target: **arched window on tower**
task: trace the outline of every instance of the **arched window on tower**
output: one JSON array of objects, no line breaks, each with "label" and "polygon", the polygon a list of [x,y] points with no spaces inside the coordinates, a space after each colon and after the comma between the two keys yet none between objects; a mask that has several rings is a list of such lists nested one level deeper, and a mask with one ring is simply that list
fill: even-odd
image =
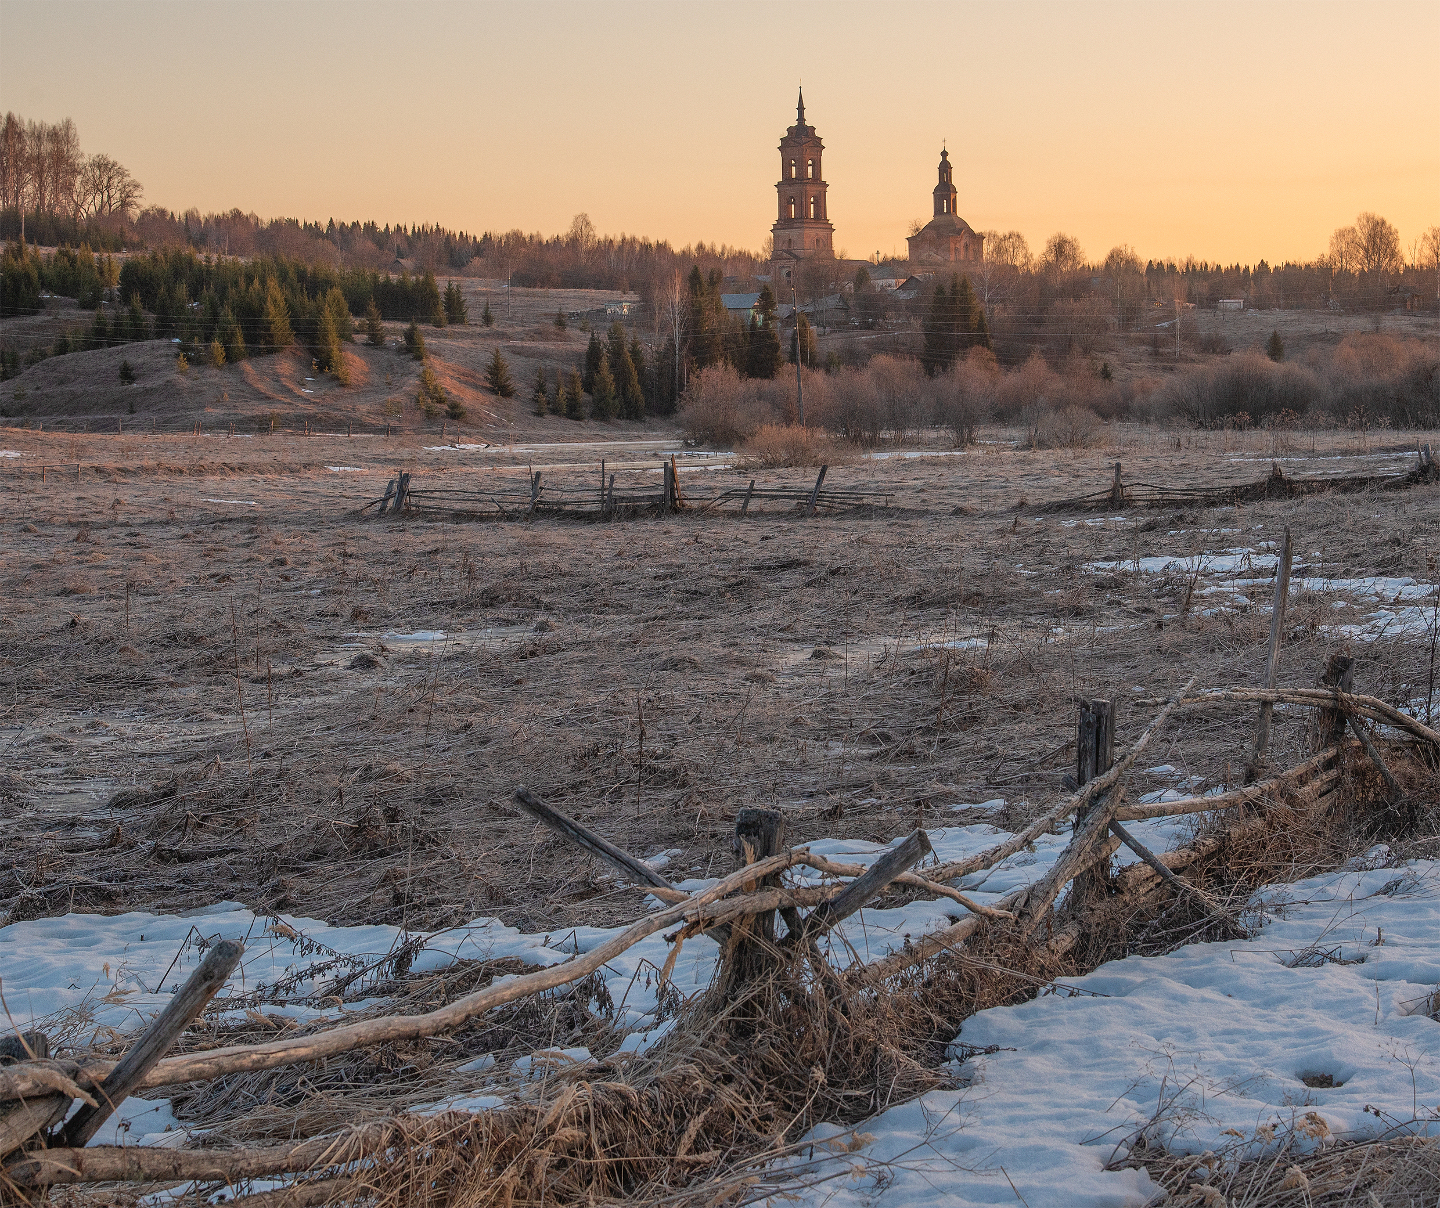
[{"label": "arched window on tower", "polygon": [[942,214],[949,214],[949,209],[948,198],[942,200]]},{"label": "arched window on tower", "polygon": [[792,158],[789,162],[789,179],[795,179],[797,175],[797,164],[796,160]]},{"label": "arched window on tower", "polygon": [[810,219],[817,219],[819,215],[818,202],[817,198],[812,197],[810,200]]},{"label": "arched window on tower", "polygon": [[796,206],[795,199],[791,196],[788,203],[788,217],[793,220],[796,216]]},{"label": "arched window on tower", "polygon": [[813,179],[815,176],[815,163],[814,159],[807,160],[807,177]]}]

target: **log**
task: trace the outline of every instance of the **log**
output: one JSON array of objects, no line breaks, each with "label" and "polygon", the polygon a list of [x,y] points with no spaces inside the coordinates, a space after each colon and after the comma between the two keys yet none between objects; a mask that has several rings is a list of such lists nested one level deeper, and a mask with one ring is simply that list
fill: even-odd
[{"label": "log", "polygon": [[[904,872],[895,878],[895,883],[915,887],[956,902],[974,914],[989,918],[1006,919],[1013,917],[1006,911],[980,904],[951,887],[914,872]],[[848,877],[857,877],[865,875],[866,869],[864,865],[839,863],[802,850],[796,853],[801,857],[797,863],[829,874]]]},{"label": "log", "polygon": [[243,954],[244,945],[238,941],[224,940],[212,946],[202,962],[97,1089],[98,1104],[83,1106],[65,1126],[63,1144],[83,1149],[120,1103],[136,1089],[141,1079],[158,1061],[228,979]]},{"label": "log", "polygon": [[1110,830],[1118,839],[1149,866],[1178,893],[1187,892],[1195,896],[1209,909],[1213,911],[1220,909],[1212,899],[1198,888],[1180,880],[1160,861],[1158,857],[1124,828],[1121,824],[1112,817],[1110,824]]},{"label": "log", "polygon": [[[1334,711],[1335,699],[1334,686],[1324,684],[1310,688],[1262,689],[1232,688],[1208,690],[1188,696],[1181,703],[1184,707],[1220,702],[1258,703],[1264,700]],[[1377,698],[1353,693],[1342,686],[1342,700],[1345,707],[1359,712],[1362,716],[1401,729],[1440,748],[1440,733],[1388,703]],[[1151,699],[1132,702],[1138,705],[1156,705],[1163,702]],[[1338,741],[1341,735],[1337,731],[1334,741]]]},{"label": "log", "polygon": [[520,787],[515,792],[515,804],[527,815],[617,868],[635,880],[652,887],[656,897],[668,902],[677,903],[687,900],[689,895],[675,887],[653,868],[610,843],[599,835],[545,803],[526,788]]},{"label": "log", "polygon": [[[910,969],[946,951],[954,949],[983,925],[985,920],[978,915],[972,915],[946,928],[929,934],[910,944],[904,949],[880,960],[849,971],[846,976],[853,985],[875,985]],[[999,899],[994,909],[1013,913],[1022,907],[1029,891],[1027,887],[1022,887]]]},{"label": "log", "polygon": [[[342,1026],[311,1035],[271,1041],[255,1045],[236,1045],[162,1059],[131,1090],[138,1090],[321,1059],[358,1048],[430,1036],[452,1031],[491,1008],[582,979],[648,936],[680,922],[705,922],[765,908],[775,909],[786,893],[785,905],[805,898],[799,891],[765,891],[774,896],[754,895],[732,899],[719,908],[712,905],[748,881],[794,866],[799,860],[787,851],[724,878],[715,885],[641,919],[612,939],[569,961],[485,987],[433,1011],[415,1015],[386,1017]],[[0,1072],[0,1100],[21,1097],[47,1085],[32,1065],[22,1064]],[[112,1063],[95,1062],[75,1069],[75,1081],[95,1083],[113,1068]]]},{"label": "log", "polygon": [[1285,772],[1269,779],[1211,797],[1201,796],[1149,803],[1123,804],[1115,812],[1114,817],[1121,822],[1203,813],[1230,808],[1259,800],[1270,794],[1295,783],[1314,772],[1319,772],[1340,754],[1341,747],[1337,745],[1327,748]]},{"label": "log", "polygon": [[805,920],[801,935],[808,939],[830,929],[861,908],[890,885],[897,877],[933,851],[925,831],[917,828],[901,843],[885,853],[870,866],[862,876],[849,883],[841,894],[832,901],[815,909]]},{"label": "log", "polygon": [[290,1144],[235,1150],[181,1150],[158,1147],[104,1146],[48,1149],[13,1161],[4,1168],[4,1174],[21,1187],[37,1188],[52,1185],[108,1181],[178,1182],[184,1180],[231,1183],[297,1171],[343,1166],[391,1146],[404,1136],[390,1120],[355,1128],[348,1133],[321,1137]]},{"label": "log", "polygon": [[[1286,526],[1277,572],[1271,619],[1267,664],[1266,688],[1273,690],[1277,687],[1284,619],[1292,564],[1292,541],[1290,529]],[[1262,771],[1269,744],[1274,702],[1266,701],[1260,705],[1254,748],[1245,773],[1245,783],[1250,784],[1258,779]]]}]

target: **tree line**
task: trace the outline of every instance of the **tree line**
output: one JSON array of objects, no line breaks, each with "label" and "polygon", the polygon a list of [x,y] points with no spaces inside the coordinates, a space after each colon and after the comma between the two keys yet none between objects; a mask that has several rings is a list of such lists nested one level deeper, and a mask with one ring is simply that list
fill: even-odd
[{"label": "tree line", "polygon": [[3,235],[17,238],[28,215],[30,224],[25,236],[33,241],[45,234],[66,234],[72,244],[81,242],[87,233],[95,234],[129,218],[144,193],[141,186],[123,165],[106,154],[83,154],[77,129],[69,117],[57,123],[26,120],[9,111],[0,125],[0,209],[5,215]]}]

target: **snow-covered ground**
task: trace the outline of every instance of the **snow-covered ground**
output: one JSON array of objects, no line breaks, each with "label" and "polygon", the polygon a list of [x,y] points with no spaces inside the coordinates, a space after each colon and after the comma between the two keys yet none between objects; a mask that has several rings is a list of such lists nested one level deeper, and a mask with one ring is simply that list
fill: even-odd
[{"label": "snow-covered ground", "polygon": [[1259,896],[1269,917],[1256,938],[1243,942],[1192,945],[1167,956],[1118,960],[1070,982],[1077,994],[1049,994],[1017,1007],[991,1009],[966,1020],[952,1055],[952,1069],[967,1085],[895,1107],[860,1126],[862,1144],[851,1153],[842,1129],[816,1129],[817,1146],[795,1159],[799,1181],[813,1184],[798,1201],[819,1208],[900,1208],[941,1203],[958,1208],[1009,1203],[1038,1208],[1117,1208],[1147,1204],[1159,1191],[1141,1171],[1104,1171],[1113,1154],[1140,1133],[1185,1152],[1224,1151],[1250,1157],[1290,1136],[1303,1147],[1381,1134],[1398,1125],[1440,1137],[1440,1025],[1429,1015],[1440,978],[1440,862],[1417,862],[1397,868],[1338,873],[1269,889]]},{"label": "snow-covered ground", "polygon": [[[1102,1170],[1115,1148],[1149,1123],[1149,1136],[1188,1150],[1260,1147],[1296,1128],[1316,1145],[1331,1136],[1361,1136],[1440,1111],[1440,1025],[1427,1016],[1440,979],[1440,863],[1335,873],[1260,894],[1265,925],[1252,941],[1191,946],[1166,957],[1118,960],[1027,1004],[983,1012],[966,1021],[951,1058],[962,1089],[934,1092],[861,1125],[864,1141],[850,1153],[827,1126],[801,1155],[806,1203],[909,1208],[922,1198],[947,1204],[1140,1205],[1155,1193],[1143,1174]],[[337,1022],[370,1000],[342,1004],[328,995],[337,976],[381,968],[405,941],[424,940],[410,968],[438,969],[457,959],[514,956],[535,964],[555,964],[615,934],[595,927],[531,936],[487,918],[432,936],[408,936],[388,926],[336,927],[301,917],[260,918],[232,902],[187,915],[69,915],[0,927],[0,986],[14,1022],[74,1040],[135,1028],[156,1012],[216,938],[244,938],[246,957],[224,992],[234,1007]],[[631,1051],[649,1047],[671,1026],[655,992],[668,947],[657,934],[608,965],[603,973]],[[964,914],[950,901],[918,901],[900,909],[866,911],[846,923],[834,940],[871,961]],[[590,1060],[585,1050],[544,1053],[503,1071],[484,1057],[464,1068],[472,1088],[413,1108],[487,1110],[543,1065]],[[1063,833],[961,883],[982,904],[1043,875],[1069,839]],[[186,1137],[163,1099],[134,1099],[95,1141],[177,1145]],[[929,831],[939,861],[983,851],[1007,836],[996,827],[975,825]],[[693,995],[709,982],[718,952],[710,940],[688,940],[673,975],[676,990]],[[810,845],[818,855],[865,864],[887,849],[882,845],[832,839]],[[1188,835],[1188,820],[1154,820],[1133,826],[1145,844],[1164,850]],[[812,870],[797,870],[797,882],[819,878]],[[1166,764],[1151,775],[1180,777]],[[1326,1074],[1334,1087],[1307,1086]]]}]

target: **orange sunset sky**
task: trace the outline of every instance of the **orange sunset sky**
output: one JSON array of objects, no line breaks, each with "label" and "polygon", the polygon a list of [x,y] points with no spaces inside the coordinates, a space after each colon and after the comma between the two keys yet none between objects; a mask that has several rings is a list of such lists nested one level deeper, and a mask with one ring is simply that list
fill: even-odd
[{"label": "orange sunset sky", "polygon": [[822,136],[836,248],[854,257],[903,251],[908,220],[927,217],[942,138],[956,163],[961,215],[977,229],[1020,229],[1036,251],[1056,229],[1074,234],[1092,259],[1124,241],[1146,257],[1279,262],[1323,253],[1333,229],[1372,209],[1397,225],[1405,248],[1440,217],[1440,4],[1383,2],[961,3],[236,3],[0,1],[0,107],[37,120],[75,119],[85,151],[113,154],[144,183],[146,204],[309,218],[560,232],[583,210],[600,231],[759,248],[774,217],[779,137],[794,120],[795,85],[803,76],[808,118]]}]

